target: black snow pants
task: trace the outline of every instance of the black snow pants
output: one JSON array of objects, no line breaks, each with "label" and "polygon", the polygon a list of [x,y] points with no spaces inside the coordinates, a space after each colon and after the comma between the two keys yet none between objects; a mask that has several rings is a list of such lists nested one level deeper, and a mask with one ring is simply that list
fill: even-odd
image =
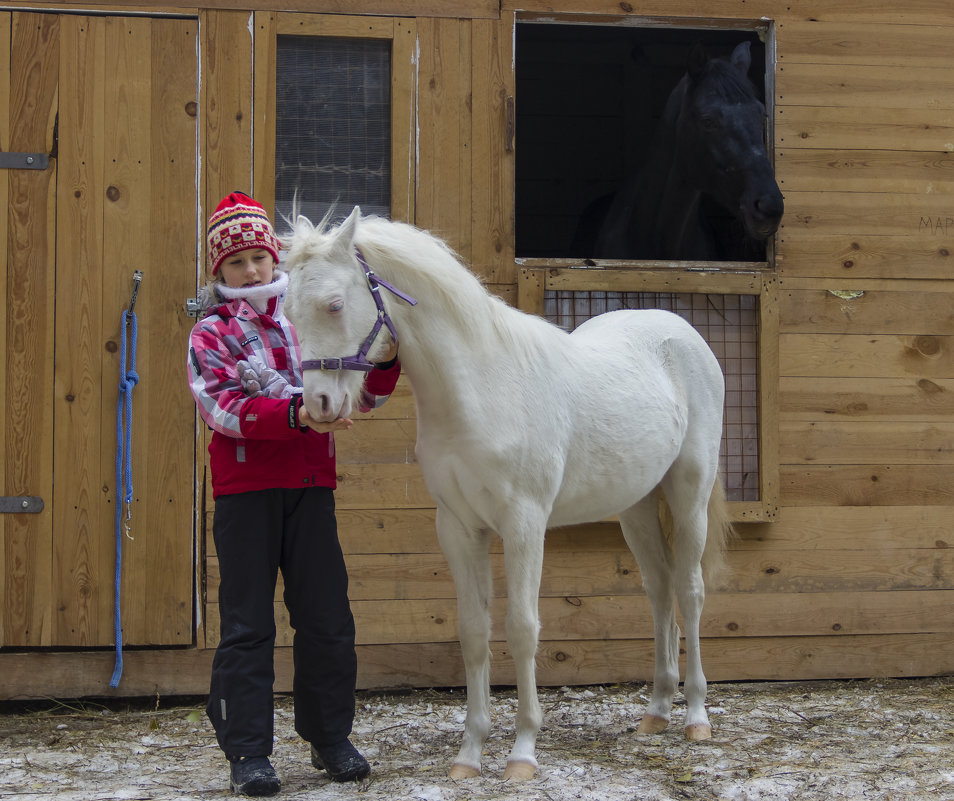
[{"label": "black snow pants", "polygon": [[273,489],[219,496],[214,504],[213,535],[220,568],[219,604],[220,616],[220,641],[214,657],[207,710],[222,750],[229,756],[255,756],[272,754],[275,621],[273,605],[278,570],[283,571],[284,599],[294,631],[294,702],[296,731],[307,741],[318,746],[336,744],[350,735],[355,711],[356,658],[354,621],[347,596],[348,578],[337,534],[333,491],[325,486],[300,489]]}]

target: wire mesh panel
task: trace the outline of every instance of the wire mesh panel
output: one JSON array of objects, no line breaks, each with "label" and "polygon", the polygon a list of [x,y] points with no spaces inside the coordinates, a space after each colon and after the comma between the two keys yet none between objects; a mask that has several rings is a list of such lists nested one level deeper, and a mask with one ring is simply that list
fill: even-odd
[{"label": "wire mesh panel", "polygon": [[363,212],[390,216],[390,127],[391,43],[387,40],[302,36],[279,36],[277,54],[276,181],[276,212],[288,216],[297,191],[301,213],[316,222],[334,207],[334,219],[342,219],[358,204]]},{"label": "wire mesh panel", "polygon": [[720,468],[729,501],[759,501],[758,374],[758,340],[759,298],[753,295],[636,292],[574,291],[545,291],[544,312],[546,318],[570,332],[588,319],[602,313],[619,309],[661,309],[673,312],[687,320],[706,340],[717,357],[725,375],[726,388]]}]

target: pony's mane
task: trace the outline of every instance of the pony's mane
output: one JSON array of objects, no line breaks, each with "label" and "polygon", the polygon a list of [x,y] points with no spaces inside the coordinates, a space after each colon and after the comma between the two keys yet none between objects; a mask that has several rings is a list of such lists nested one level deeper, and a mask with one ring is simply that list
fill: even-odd
[{"label": "pony's mane", "polygon": [[410,281],[432,297],[437,297],[445,312],[453,315],[461,329],[473,332],[493,331],[514,354],[528,354],[534,349],[528,345],[527,336],[533,344],[539,341],[539,319],[517,311],[487,290],[480,279],[464,265],[459,255],[445,242],[427,231],[402,223],[375,216],[361,217],[354,242],[364,253],[369,263],[387,279],[391,281],[395,264],[400,276],[412,275]]},{"label": "pony's mane", "polygon": [[[460,329],[475,333],[492,331],[514,354],[525,354],[529,359],[546,346],[543,341],[542,328],[556,328],[541,320],[517,311],[486,289],[480,279],[463,264],[461,259],[447,243],[425,230],[374,215],[360,217],[356,228],[355,242],[374,271],[403,291],[433,298],[447,314],[453,315]],[[330,224],[330,211],[308,236],[305,242],[298,241],[300,234],[295,237],[295,249],[302,248],[304,257],[326,253],[333,239],[335,226]]]}]

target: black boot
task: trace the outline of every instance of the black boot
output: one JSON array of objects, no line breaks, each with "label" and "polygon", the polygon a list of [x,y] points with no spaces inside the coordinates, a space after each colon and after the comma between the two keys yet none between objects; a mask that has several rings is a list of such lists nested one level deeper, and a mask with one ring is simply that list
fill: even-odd
[{"label": "black boot", "polygon": [[311,745],[311,759],[313,766],[317,769],[326,771],[331,779],[336,782],[343,782],[352,781],[364,778],[370,774],[370,764],[347,739],[335,745],[318,747]]},{"label": "black boot", "polygon": [[281,783],[267,756],[247,757],[230,757],[230,784],[232,792],[252,796],[270,796],[275,794],[279,791]]}]

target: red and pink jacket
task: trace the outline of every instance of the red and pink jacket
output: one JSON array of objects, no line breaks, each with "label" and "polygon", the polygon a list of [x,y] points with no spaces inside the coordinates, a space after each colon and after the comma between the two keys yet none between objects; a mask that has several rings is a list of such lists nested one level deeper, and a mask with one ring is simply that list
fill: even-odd
[{"label": "red and pink jacket", "polygon": [[[295,387],[302,385],[299,344],[294,328],[282,313],[284,294],[268,300],[265,313],[259,313],[247,300],[238,299],[216,304],[191,332],[188,365],[190,386],[201,418],[214,432],[209,446],[213,497],[253,490],[318,486],[336,488],[336,467],[333,435],[297,428],[297,399],[248,398],[238,377],[237,362],[254,353]],[[400,374],[400,363],[385,369],[373,369],[368,375],[362,395],[362,410],[380,405],[392,392]]]}]

